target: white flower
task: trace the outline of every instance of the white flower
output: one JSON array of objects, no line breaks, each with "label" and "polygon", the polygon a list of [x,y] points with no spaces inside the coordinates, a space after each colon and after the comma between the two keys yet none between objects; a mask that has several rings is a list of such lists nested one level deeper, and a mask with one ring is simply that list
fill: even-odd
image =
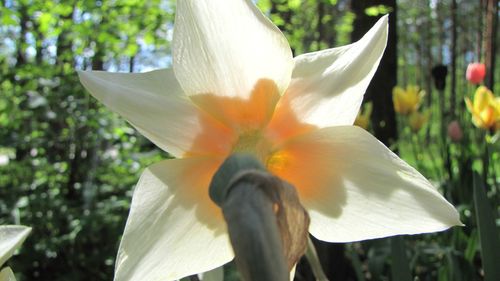
[{"label": "white flower", "polygon": [[0,227],[0,281],[14,281],[16,280],[12,270],[8,267],[2,269],[3,264],[13,255],[15,250],[22,244],[32,229],[30,227],[15,225],[5,225]]},{"label": "white flower", "polygon": [[250,152],[263,161],[269,171],[294,185],[311,217],[310,233],[320,240],[335,242],[355,241],[401,234],[412,234],[444,230],[460,223],[457,212],[424,177],[399,158],[370,134],[353,124],[366,89],[381,59],[387,40],[387,17],[383,17],[362,39],[350,45],[293,57],[285,37],[249,0],[178,0],[173,45],[173,68],[138,74],[124,74],[100,72],[79,72],[82,83],[97,99],[124,117],[144,135],[161,148],[180,159],[161,161],[147,168],[138,182],[117,258],[115,280],[172,280],[213,269],[230,261],[233,257],[221,212],[208,198],[208,185],[215,171],[226,157],[236,151]]}]

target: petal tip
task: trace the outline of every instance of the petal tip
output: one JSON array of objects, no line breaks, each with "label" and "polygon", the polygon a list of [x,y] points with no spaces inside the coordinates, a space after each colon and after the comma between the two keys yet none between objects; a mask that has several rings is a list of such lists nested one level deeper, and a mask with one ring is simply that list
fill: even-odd
[{"label": "petal tip", "polygon": [[[371,30],[374,30],[375,34],[377,34],[380,36],[384,37],[386,42],[387,42],[387,38],[389,33],[389,14],[386,14],[379,19],[372,28]],[[367,34],[370,33],[369,31]]]},{"label": "petal tip", "polygon": [[83,77],[83,76],[87,75],[84,73],[88,71],[80,70],[76,70],[78,76],[81,81]]},{"label": "petal tip", "polygon": [[91,92],[88,87],[88,84],[91,79],[92,81],[92,71],[84,70],[78,70],[76,71],[79,79],[82,85],[90,92]]}]

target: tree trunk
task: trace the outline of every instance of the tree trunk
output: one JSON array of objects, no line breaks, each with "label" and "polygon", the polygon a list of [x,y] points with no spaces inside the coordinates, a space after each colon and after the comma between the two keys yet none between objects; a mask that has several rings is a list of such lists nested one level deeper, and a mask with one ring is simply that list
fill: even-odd
[{"label": "tree trunk", "polygon": [[397,140],[397,128],[392,98],[391,97],[392,89],[397,83],[397,34],[396,26],[397,12],[395,0],[376,0],[372,1],[352,0],[352,9],[356,16],[354,23],[354,28],[351,37],[353,42],[359,39],[375,24],[379,17],[375,17],[369,16],[364,13],[365,9],[370,6],[383,5],[390,7],[392,11],[389,17],[389,33],[387,46],[377,71],[366,92],[366,100],[371,100],[373,104],[372,122],[375,135],[382,142],[389,146]]},{"label": "tree trunk", "polygon": [[424,80],[425,88],[427,95],[426,99],[427,105],[430,109],[432,98],[431,100],[432,94],[432,69],[435,63],[434,62],[432,51],[433,43],[433,32],[432,34],[433,26],[433,22],[429,11],[430,1],[427,1],[427,5],[425,13],[430,17],[425,21],[423,33],[424,35],[424,54],[427,63],[423,69],[424,73]]},{"label": "tree trunk", "polygon": [[[16,42],[16,62],[14,68],[15,70],[19,70],[24,68],[27,63],[26,56],[26,48],[27,46],[26,37],[29,32],[29,28],[30,18],[28,12],[28,6],[21,4],[18,9],[19,17],[19,25],[20,29],[19,33],[19,37]],[[28,157],[31,146],[30,142],[19,142],[16,146],[16,160],[21,161]],[[31,122],[27,119],[22,120],[23,125],[22,127],[24,131],[23,133],[31,131]],[[24,86],[28,83],[27,79],[23,76],[17,83],[20,88],[24,91]],[[15,77],[16,73],[12,70],[6,78],[11,81],[15,81]],[[20,110],[29,110],[24,103],[20,103]]]},{"label": "tree trunk", "polygon": [[494,84],[495,57],[496,51],[497,46],[496,45],[498,36],[497,32],[498,16],[498,0],[487,0],[486,20],[485,33],[484,37],[485,43],[484,47],[485,49],[485,61],[487,73],[486,79],[485,83],[487,87],[493,90]]},{"label": "tree trunk", "polygon": [[[443,126],[449,122],[449,120],[454,120],[456,117],[455,111],[456,101],[456,73],[457,65],[456,67],[457,51],[457,9],[457,4],[456,0],[452,0],[451,7],[452,26],[451,43],[451,86],[450,101],[449,116],[445,117],[445,123],[443,123]],[[444,111],[443,114],[447,114]]]}]

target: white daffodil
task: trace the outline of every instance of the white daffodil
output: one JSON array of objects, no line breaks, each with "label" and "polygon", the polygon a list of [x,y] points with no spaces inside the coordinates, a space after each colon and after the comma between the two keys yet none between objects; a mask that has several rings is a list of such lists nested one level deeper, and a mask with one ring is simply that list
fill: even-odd
[{"label": "white daffodil", "polygon": [[15,225],[6,225],[4,226],[0,226],[0,281],[14,281],[16,280],[12,270],[8,267],[2,269],[3,264],[13,255],[15,250],[22,244],[32,229],[30,227]]},{"label": "white daffodil", "polygon": [[293,57],[285,36],[248,0],[178,0],[173,45],[173,68],[138,74],[127,74],[100,72],[79,72],[82,83],[98,100],[127,119],[134,127],[158,146],[179,159],[160,161],[144,171],[136,187],[116,263],[115,280],[172,280],[213,269],[231,261],[233,255],[221,212],[209,198],[208,187],[213,174],[225,158],[234,152],[246,151],[261,159],[269,171],[294,185],[311,218],[310,233],[320,240],[335,242],[355,241],[401,234],[411,234],[440,231],[460,223],[458,213],[423,176],[403,161],[369,133],[353,125],[365,91],[381,59],[387,40],[387,17],[381,18],[364,37],[354,44]]}]

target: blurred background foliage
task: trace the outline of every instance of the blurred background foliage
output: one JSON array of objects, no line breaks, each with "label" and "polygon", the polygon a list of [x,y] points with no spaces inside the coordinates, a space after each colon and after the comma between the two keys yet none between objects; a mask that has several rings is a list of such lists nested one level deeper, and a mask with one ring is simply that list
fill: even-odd
[{"label": "blurred background foliage", "polygon": [[[0,224],[23,224],[34,228],[19,254],[9,261],[19,280],[112,280],[115,256],[127,215],[133,189],[142,170],[149,164],[169,156],[140,135],[123,120],[105,108],[82,89],[76,71],[87,69],[128,72],[138,72],[171,66],[170,45],[172,37],[175,1],[163,0],[137,0],[91,1],[1,0],[0,18]],[[498,0],[420,0],[261,0],[256,3],[286,35],[295,55],[346,44],[358,39],[382,14],[391,13],[391,36],[385,59],[366,95],[365,122],[361,123],[433,182],[458,209],[465,225],[442,233],[344,244],[328,244],[315,241],[326,273],[330,280],[401,280],[395,267],[421,280],[496,280],[495,272],[485,275],[486,258],[481,255],[480,231],[473,200],[473,169],[478,171],[485,197],[480,199],[493,221],[487,231],[498,246],[498,227],[500,154],[494,129],[485,130],[474,126],[463,101],[466,96],[472,98],[477,86],[465,79],[466,66],[472,62],[485,62],[487,69],[484,83],[497,95],[500,91],[498,64],[494,61],[498,42]],[[392,88],[397,85],[405,89],[412,84],[425,92],[414,111],[423,116],[398,114],[393,107]],[[442,82],[447,85],[438,89],[434,86],[433,67],[442,65],[448,74]],[[296,280],[313,280],[306,261],[301,261]],[[228,265],[226,280],[235,280],[234,268]]]}]

